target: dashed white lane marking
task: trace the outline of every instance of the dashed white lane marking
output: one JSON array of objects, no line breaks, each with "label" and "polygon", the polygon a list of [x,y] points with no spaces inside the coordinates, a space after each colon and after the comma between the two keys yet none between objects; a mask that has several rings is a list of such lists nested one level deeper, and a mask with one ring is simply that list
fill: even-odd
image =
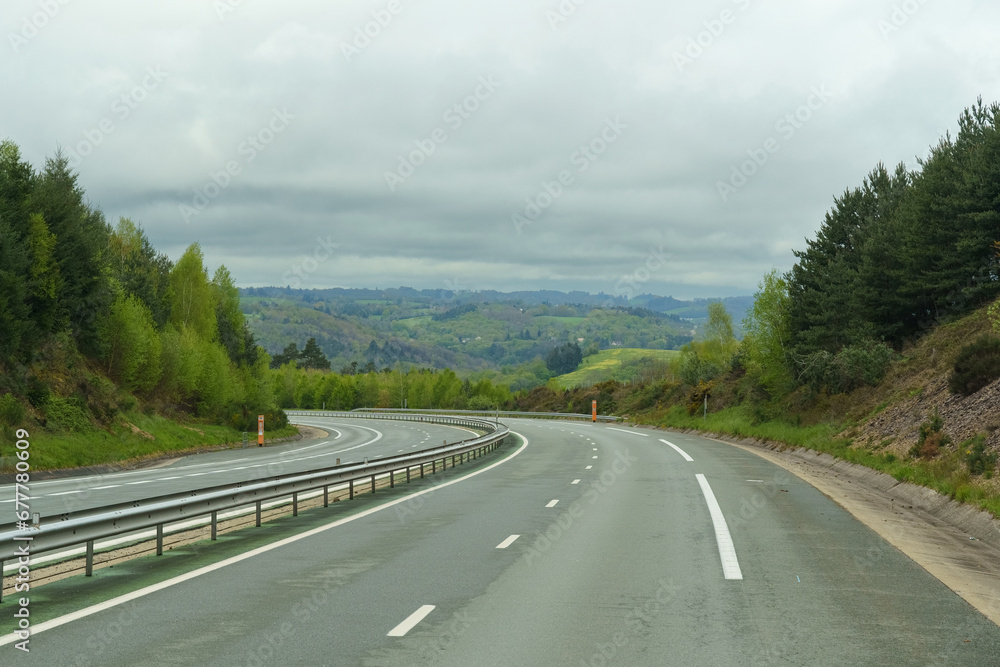
[{"label": "dashed white lane marking", "polygon": [[595,455],[595,456],[592,457],[592,459],[596,459],[599,457]]},{"label": "dashed white lane marking", "polygon": [[[518,433],[513,433],[523,440],[522,446],[508,456],[481,469],[450,481],[442,483],[429,489],[411,494],[301,533],[229,558],[201,568],[91,606],[32,626],[33,634],[37,634],[121,605],[228,566],[299,541],[371,515],[412,499],[461,482],[484,473],[509,461],[524,451],[530,444],[529,439]],[[0,636],[0,647],[15,642],[20,638],[12,633],[5,636]]]},{"label": "dashed white lane marking", "polygon": [[519,534],[515,534],[508,537],[495,548],[500,549],[505,549],[515,542],[520,536]]},{"label": "dashed white lane marking", "polygon": [[551,501],[546,505],[546,508],[551,508],[555,506],[559,501],[560,500],[556,499]]},{"label": "dashed white lane marking", "polygon": [[587,468],[585,469],[589,470],[593,468],[593,466],[591,465],[589,465],[585,467]]},{"label": "dashed white lane marking", "polygon": [[387,636],[396,637],[403,637],[414,627],[422,621],[429,613],[435,609],[435,605],[423,605],[405,620],[390,631]]},{"label": "dashed white lane marking", "polygon": [[643,437],[649,437],[649,434],[641,433],[634,431],[621,429],[612,427],[608,427],[608,430],[613,430]]},{"label": "dashed white lane marking", "polygon": [[695,474],[702,490],[713,522],[725,580],[743,580],[742,575],[734,545],[724,516],[713,492],[707,480],[703,474]]},{"label": "dashed white lane marking", "polygon": [[598,448],[594,447],[596,448],[593,448],[593,451],[598,451]]},{"label": "dashed white lane marking", "polygon": [[577,480],[573,480],[572,483],[574,485],[579,484],[581,480],[579,479],[575,479]]},{"label": "dashed white lane marking", "polygon": [[660,439],[661,442],[669,446],[678,452],[685,460],[689,462],[693,462],[693,459],[684,451],[680,448],[674,444],[664,439]]}]

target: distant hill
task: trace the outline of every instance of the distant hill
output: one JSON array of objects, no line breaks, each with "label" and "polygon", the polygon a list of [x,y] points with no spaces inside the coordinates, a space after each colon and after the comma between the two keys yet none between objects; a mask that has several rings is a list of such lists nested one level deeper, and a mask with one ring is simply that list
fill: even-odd
[{"label": "distant hill", "polygon": [[[575,340],[583,347],[611,348],[676,349],[692,339],[700,320],[707,318],[707,300],[687,301],[648,295],[629,300],[604,294],[548,291],[522,292],[423,290],[402,287],[383,290],[365,289],[329,289],[307,290],[277,287],[241,288],[241,308],[258,342],[273,355],[293,342],[301,347],[308,338],[315,338],[337,371],[353,362],[363,367],[370,362],[380,369],[398,364],[472,371],[515,366],[544,356],[556,345]],[[752,301],[748,296],[725,299],[736,324]]]}]

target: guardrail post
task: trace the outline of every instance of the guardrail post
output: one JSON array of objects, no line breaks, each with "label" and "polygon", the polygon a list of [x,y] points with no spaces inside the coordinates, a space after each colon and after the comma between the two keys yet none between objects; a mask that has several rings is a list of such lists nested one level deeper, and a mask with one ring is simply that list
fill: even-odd
[{"label": "guardrail post", "polygon": [[374,494],[376,490],[376,478],[375,474],[372,474],[371,479],[371,493]]},{"label": "guardrail post", "polygon": [[328,486],[324,486],[324,507],[328,507],[328,491],[329,487]]},{"label": "guardrail post", "polygon": [[2,582],[3,574],[2,576],[3,568],[3,562],[4,561],[0,560],[0,603],[2,603],[3,599],[3,589]]},{"label": "guardrail post", "polygon": [[410,479],[411,475],[410,467],[408,466],[406,469],[406,479],[407,483],[410,483]]},{"label": "guardrail post", "polygon": [[163,523],[157,525],[157,537],[156,556],[162,556],[163,550]]},{"label": "guardrail post", "polygon": [[432,474],[436,474],[436,460],[433,460],[432,463]]},{"label": "guardrail post", "polygon": [[216,542],[217,536],[217,511],[213,511],[211,514],[211,540]]},{"label": "guardrail post", "polygon": [[93,575],[94,554],[94,541],[91,540],[86,542],[86,553],[85,576],[90,577]]},{"label": "guardrail post", "polygon": [[352,479],[349,484],[350,488],[349,495],[349,499],[353,500],[354,496],[354,480]]},{"label": "guardrail post", "polygon": [[424,476],[424,465],[425,464],[421,463],[420,468],[420,476],[423,480]]},{"label": "guardrail post", "polygon": [[394,488],[394,471],[390,470],[390,488]]},{"label": "guardrail post", "polygon": [[293,516],[298,516],[298,492],[293,492],[292,496],[293,512]]},{"label": "guardrail post", "polygon": [[258,500],[256,503],[256,527],[261,527],[262,509],[262,501]]}]

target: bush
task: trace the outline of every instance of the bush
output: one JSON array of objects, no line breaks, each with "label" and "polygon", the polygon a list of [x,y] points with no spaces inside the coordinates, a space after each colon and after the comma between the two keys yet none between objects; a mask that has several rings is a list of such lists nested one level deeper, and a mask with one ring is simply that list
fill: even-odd
[{"label": "bush", "polygon": [[93,426],[85,411],[85,405],[78,398],[65,399],[54,397],[49,399],[46,409],[47,425],[50,429],[72,432],[80,432],[91,430]]},{"label": "bush", "polygon": [[17,426],[23,423],[25,418],[25,410],[18,400],[10,393],[0,397],[0,421],[8,426],[13,427]]},{"label": "bush", "polygon": [[932,458],[940,454],[940,449],[951,443],[951,438],[942,432],[943,422],[936,408],[926,421],[920,425],[919,430],[918,442],[912,447],[909,453],[911,457],[918,457],[926,459]]},{"label": "bush", "polygon": [[884,376],[895,355],[891,347],[882,342],[867,340],[860,343],[844,347],[836,355],[826,351],[816,352],[806,357],[800,364],[799,380],[817,392],[825,386],[831,394],[847,393],[863,386],[877,386]]},{"label": "bush", "polygon": [[949,388],[952,393],[967,396],[975,393],[995,380],[1000,377],[1000,338],[990,335],[984,335],[977,340],[961,349],[956,359],[949,381]]},{"label": "bush", "polygon": [[965,462],[968,465],[970,474],[975,475],[983,475],[989,480],[997,464],[998,457],[996,453],[987,453],[985,447],[985,436],[978,435],[962,443],[962,455]]}]

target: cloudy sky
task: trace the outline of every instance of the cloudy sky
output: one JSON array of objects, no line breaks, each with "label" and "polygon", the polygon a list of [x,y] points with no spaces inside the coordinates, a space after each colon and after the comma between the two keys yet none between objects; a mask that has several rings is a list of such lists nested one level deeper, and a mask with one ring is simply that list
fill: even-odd
[{"label": "cloudy sky", "polygon": [[1,136],[15,141],[35,166],[62,146],[91,199],[113,221],[125,215],[141,223],[154,244],[175,259],[191,242],[200,242],[210,269],[225,263],[242,286],[361,287],[409,286],[433,289],[552,289],[686,297],[749,294],[769,268],[788,269],[839,192],[857,185],[879,161],[912,166],[980,95],[989,103],[1000,98],[1000,4],[981,0],[712,0],[508,0],[500,4],[435,0],[290,0],[176,0],[154,3],[117,0],[8,0],[4,3]]}]

